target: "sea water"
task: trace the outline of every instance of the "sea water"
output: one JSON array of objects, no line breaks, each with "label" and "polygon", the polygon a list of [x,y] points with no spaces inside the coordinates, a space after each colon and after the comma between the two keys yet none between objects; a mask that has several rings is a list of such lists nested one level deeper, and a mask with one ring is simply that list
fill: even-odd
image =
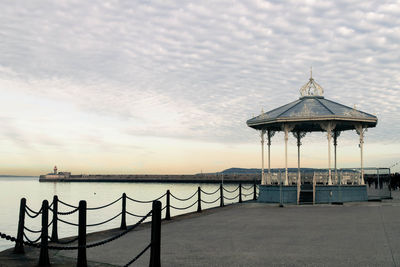
[{"label": "sea water", "polygon": [[[144,201],[153,200],[165,194],[167,189],[178,198],[187,198],[194,194],[199,186],[206,192],[215,192],[220,184],[197,184],[175,183],[125,183],[77,182],[39,182],[38,177],[0,177],[0,232],[16,237],[19,216],[20,198],[26,198],[27,206],[36,211],[40,210],[43,200],[47,199],[50,205],[55,194],[60,200],[74,206],[78,206],[80,200],[86,200],[88,208],[101,206],[109,203],[121,197],[124,192],[131,198]],[[87,211],[87,224],[95,224],[113,217],[121,212],[122,202],[118,202],[104,209]],[[137,203],[127,200],[127,212],[139,215],[146,215],[151,209],[151,203],[145,204]],[[59,221],[58,226],[59,238],[77,235],[78,228]],[[115,219],[102,225],[87,228],[87,233],[119,227],[121,222],[120,216]],[[33,230],[40,230],[41,222],[41,215],[33,219],[25,215],[25,226]],[[192,205],[197,199],[197,193],[192,199],[182,202],[171,197],[171,206],[182,208]],[[197,211],[197,203],[187,210],[176,210],[171,208],[171,216]],[[78,223],[78,211],[73,214],[66,216],[59,215],[60,219],[73,223]],[[15,246],[12,242],[0,238],[0,251]],[[202,194],[202,200],[213,201],[219,197],[219,191],[211,196]],[[140,219],[127,214],[127,224],[132,225]],[[59,203],[59,212],[66,212],[74,209]],[[202,203],[202,209],[219,206],[219,200],[213,204]],[[230,191],[234,190],[239,186],[235,184],[224,184],[224,188]],[[224,192],[224,196],[231,198],[238,195],[238,189],[233,193]],[[40,235],[25,232],[32,241]],[[224,200],[225,204],[238,202],[238,198],[231,200]],[[251,193],[253,189],[243,190],[243,193],[247,194]],[[251,194],[247,197],[243,196],[243,200],[253,199]],[[166,198],[164,197],[160,200],[165,207]],[[162,215],[163,219],[166,213],[164,208]],[[52,218],[51,211],[49,217],[49,223]],[[250,184],[242,186],[249,188]],[[51,226],[48,233],[51,234]]]}]

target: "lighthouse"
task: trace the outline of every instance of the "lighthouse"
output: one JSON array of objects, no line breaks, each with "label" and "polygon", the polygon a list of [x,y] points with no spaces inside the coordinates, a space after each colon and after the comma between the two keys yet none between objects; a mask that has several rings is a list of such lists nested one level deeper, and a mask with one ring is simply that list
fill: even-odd
[{"label": "lighthouse", "polygon": [[57,166],[54,166],[54,174],[57,174]]}]

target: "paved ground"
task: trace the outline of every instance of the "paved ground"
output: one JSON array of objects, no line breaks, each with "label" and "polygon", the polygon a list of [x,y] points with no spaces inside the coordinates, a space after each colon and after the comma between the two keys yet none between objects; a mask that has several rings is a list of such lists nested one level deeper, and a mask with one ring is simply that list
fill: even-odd
[{"label": "paved ground", "polygon": [[[162,224],[162,266],[274,266],[278,265],[287,266],[400,266],[400,196],[397,192],[394,200],[379,202],[349,203],[342,206],[328,205],[302,206],[288,206],[280,208],[275,205],[252,203],[239,204],[204,212],[200,215],[187,215]],[[89,266],[123,266],[150,242],[150,228],[145,226],[113,242],[87,251]],[[73,266],[76,251],[52,254],[50,258],[60,266]],[[133,266],[148,266],[150,252],[146,252]],[[91,238],[103,239],[109,233],[104,233]],[[6,253],[2,252],[0,259],[6,259]],[[27,261],[20,266],[29,266]]]}]

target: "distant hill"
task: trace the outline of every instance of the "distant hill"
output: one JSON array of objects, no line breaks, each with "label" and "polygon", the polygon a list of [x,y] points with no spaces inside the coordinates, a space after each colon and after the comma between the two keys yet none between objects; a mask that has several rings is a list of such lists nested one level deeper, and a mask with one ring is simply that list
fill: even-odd
[{"label": "distant hill", "polygon": [[[219,173],[228,174],[250,174],[261,173],[261,169],[255,168],[237,168],[233,167],[222,171],[222,172]],[[304,173],[308,173],[317,171],[320,172],[328,171],[328,169],[308,168],[300,168],[300,171]],[[286,170],[283,168],[273,168],[272,167],[271,172],[275,173],[276,172],[283,172]],[[297,172],[297,168],[288,168],[289,173],[290,172]],[[268,172],[268,168],[264,169],[265,173]],[[349,169],[345,171],[354,171]],[[334,170],[333,168],[332,171]]]},{"label": "distant hill", "polygon": [[[255,168],[230,168],[225,170],[224,170],[220,173],[227,174],[249,174],[260,173],[261,171],[261,169]],[[301,172],[310,172],[319,171],[323,171],[326,169],[307,168],[300,168]],[[279,172],[279,171],[283,172],[286,170],[283,168],[273,168],[272,167],[271,172]],[[297,168],[288,168],[288,171],[291,172],[297,172]],[[269,170],[267,168],[263,170],[266,172]]]}]

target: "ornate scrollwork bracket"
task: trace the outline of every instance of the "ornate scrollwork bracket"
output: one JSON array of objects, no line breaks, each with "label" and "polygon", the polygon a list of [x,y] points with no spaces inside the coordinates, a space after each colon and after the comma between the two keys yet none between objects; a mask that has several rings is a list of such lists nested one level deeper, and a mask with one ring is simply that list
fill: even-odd
[{"label": "ornate scrollwork bracket", "polygon": [[295,138],[296,138],[297,142],[297,146],[301,146],[302,145],[301,140],[303,138],[306,136],[306,132],[302,131],[295,131],[293,132],[292,133]]}]

